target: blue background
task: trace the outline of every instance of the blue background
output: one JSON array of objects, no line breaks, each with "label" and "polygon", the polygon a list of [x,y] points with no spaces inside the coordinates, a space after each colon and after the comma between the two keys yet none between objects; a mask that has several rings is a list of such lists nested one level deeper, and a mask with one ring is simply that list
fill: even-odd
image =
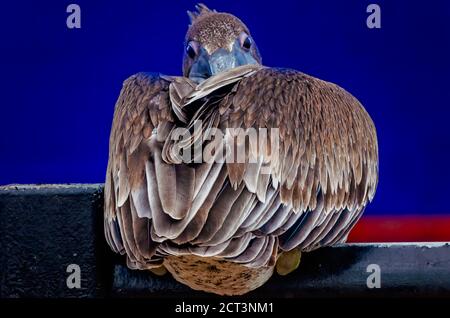
[{"label": "blue background", "polygon": [[[448,213],[447,203],[450,192],[450,125],[449,121],[450,81],[450,0],[418,2],[398,0],[382,1],[340,0],[270,1],[227,1],[211,0],[205,2],[210,8],[234,13],[248,25],[263,57],[263,64],[270,66],[291,67],[340,85],[356,96],[371,114],[378,131],[380,153],[380,181],[375,201],[368,207],[367,214],[413,214]],[[193,10],[194,1],[181,0],[163,1],[23,1],[2,3],[0,23],[0,88],[0,184],[17,183],[80,183],[103,182],[107,159],[109,133],[115,101],[125,78],[138,71],[156,71],[168,74],[180,74],[184,38],[188,22],[186,10]],[[66,26],[66,6],[72,2],[81,5],[82,28],[70,30]],[[366,28],[366,6],[374,1],[381,6],[382,29]]]}]

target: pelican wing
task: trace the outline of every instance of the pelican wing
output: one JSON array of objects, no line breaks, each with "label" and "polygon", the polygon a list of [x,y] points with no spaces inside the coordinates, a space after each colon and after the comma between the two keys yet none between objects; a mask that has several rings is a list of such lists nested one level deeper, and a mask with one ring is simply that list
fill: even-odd
[{"label": "pelican wing", "polygon": [[[267,222],[262,222],[257,226],[264,234],[285,232],[280,237],[280,243],[283,249],[290,249],[296,246],[306,249],[335,243],[344,239],[361,214],[365,206],[374,196],[378,179],[378,153],[376,131],[371,118],[356,98],[338,86],[293,70],[284,69],[264,68],[252,75],[241,80],[220,105],[219,110],[222,129],[230,128],[257,129],[266,128],[267,142],[265,147],[255,147],[255,142],[243,146],[249,158],[258,158],[269,172],[272,185],[280,195],[281,203],[294,211],[296,215],[276,212]],[[267,179],[255,163],[238,164],[228,164],[228,175],[231,183],[237,186],[244,182],[251,192],[258,193],[258,189],[271,190],[267,185]],[[278,137],[278,143],[273,141],[273,137]],[[266,138],[259,134],[259,139]]]},{"label": "pelican wing", "polygon": [[[122,254],[126,253],[129,257],[129,264],[151,262],[156,250],[156,246],[151,239],[149,230],[152,224],[150,207],[153,203],[149,194],[147,183],[151,182],[146,175],[146,163],[150,160],[154,161],[150,149],[150,140],[156,130],[162,134],[166,131],[170,130],[175,120],[170,104],[169,95],[169,86],[170,82],[162,78],[159,74],[147,73],[140,73],[130,77],[125,81],[116,105],[111,132],[109,158],[105,186],[105,212],[104,217],[106,238],[110,246],[114,251]],[[176,210],[172,204],[171,209]]]}]

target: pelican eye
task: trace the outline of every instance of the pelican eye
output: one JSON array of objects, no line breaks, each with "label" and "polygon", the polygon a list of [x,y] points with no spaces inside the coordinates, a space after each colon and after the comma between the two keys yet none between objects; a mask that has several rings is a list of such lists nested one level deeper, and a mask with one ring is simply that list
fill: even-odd
[{"label": "pelican eye", "polygon": [[250,49],[252,44],[252,39],[251,41],[250,37],[247,36],[242,43],[242,47],[247,50],[249,50]]},{"label": "pelican eye", "polygon": [[188,56],[192,59],[197,55],[196,51],[193,46],[192,43],[188,43],[188,45],[186,47],[186,52]]}]

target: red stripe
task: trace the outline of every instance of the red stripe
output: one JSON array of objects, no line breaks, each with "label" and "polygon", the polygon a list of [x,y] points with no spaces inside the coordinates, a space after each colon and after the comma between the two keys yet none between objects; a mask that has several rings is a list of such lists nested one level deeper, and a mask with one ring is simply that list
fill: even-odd
[{"label": "red stripe", "polygon": [[430,216],[363,216],[351,232],[347,242],[427,242],[450,241],[450,216],[440,216],[436,215]]}]

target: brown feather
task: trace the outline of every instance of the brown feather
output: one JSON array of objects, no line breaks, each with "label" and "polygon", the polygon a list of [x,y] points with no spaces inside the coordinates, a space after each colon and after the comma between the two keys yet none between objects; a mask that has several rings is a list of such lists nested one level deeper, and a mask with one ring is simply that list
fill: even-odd
[{"label": "brown feather", "polygon": [[[141,269],[160,266],[163,258],[189,256],[212,257],[254,268],[273,266],[279,249],[288,250],[297,247],[305,251],[342,242],[361,215],[364,208],[374,196],[378,179],[378,152],[375,128],[368,114],[354,97],[339,87],[296,71],[265,68],[258,65],[240,67],[211,78],[197,85],[185,78],[143,74],[135,75],[126,81],[117,102],[110,141],[110,151],[105,189],[105,237],[115,251],[127,253],[129,267]],[[242,141],[235,143],[238,150],[244,153],[244,163],[175,163],[175,142],[170,138],[176,127],[193,127],[195,120],[202,120],[206,128],[218,128],[225,133],[227,128],[257,128],[278,129],[279,145],[270,143],[269,136],[257,133],[268,142],[264,149]],[[204,142],[204,146],[218,141],[202,141],[202,135],[197,134],[192,139],[178,143],[186,149]],[[195,25],[213,13],[209,10],[195,15]],[[237,137],[228,134],[224,143],[218,142],[218,147],[227,147]]]}]

